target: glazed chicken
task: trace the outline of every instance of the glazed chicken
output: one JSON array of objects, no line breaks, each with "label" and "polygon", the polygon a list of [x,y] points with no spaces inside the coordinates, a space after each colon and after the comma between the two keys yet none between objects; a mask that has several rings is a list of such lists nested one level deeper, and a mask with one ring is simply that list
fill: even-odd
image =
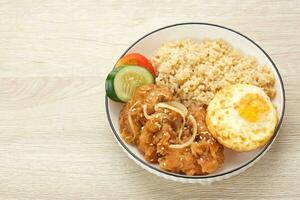
[{"label": "glazed chicken", "polygon": [[[131,143],[138,144],[139,140],[139,137],[141,133],[141,129],[146,125],[147,120],[143,114],[143,110],[142,105],[146,104],[149,115],[150,114],[154,113],[154,107],[157,103],[162,102],[172,101],[173,99],[172,94],[168,88],[158,87],[152,83],[148,85],[144,85],[138,88],[134,94],[131,100],[125,104],[120,113],[119,119],[120,129],[121,134],[123,138],[126,142]],[[132,121],[131,125],[130,127],[130,121]]]},{"label": "glazed chicken", "polygon": [[165,87],[160,87],[153,84],[141,86],[137,89],[132,99],[126,103],[121,111],[119,121],[121,135],[126,142],[135,145],[143,153],[146,160],[152,163],[158,163],[161,169],[172,172],[190,175],[199,175],[211,173],[217,170],[224,163],[224,151],[223,146],[216,141],[209,132],[205,123],[205,117],[206,113],[205,108],[194,105],[189,105],[187,109],[181,104],[175,102],[169,89]]}]

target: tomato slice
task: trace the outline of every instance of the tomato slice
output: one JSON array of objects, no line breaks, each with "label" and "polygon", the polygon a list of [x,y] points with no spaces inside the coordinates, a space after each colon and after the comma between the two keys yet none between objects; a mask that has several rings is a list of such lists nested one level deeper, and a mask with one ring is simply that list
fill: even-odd
[{"label": "tomato slice", "polygon": [[150,71],[153,76],[155,77],[157,76],[157,72],[156,70],[150,62],[146,57],[138,53],[129,53],[120,59],[115,66],[116,67],[118,67],[126,65],[137,65],[145,68]]}]

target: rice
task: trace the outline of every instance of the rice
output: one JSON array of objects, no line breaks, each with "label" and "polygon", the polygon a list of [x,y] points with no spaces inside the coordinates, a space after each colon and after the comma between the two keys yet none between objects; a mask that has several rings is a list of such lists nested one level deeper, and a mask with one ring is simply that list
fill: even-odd
[{"label": "rice", "polygon": [[251,84],[262,88],[270,98],[274,97],[276,93],[274,86],[275,82],[274,76],[268,67],[260,65],[257,63],[255,58],[243,55],[235,50],[222,40],[219,39],[215,40],[205,40],[199,43],[192,40],[180,40],[174,41],[164,44],[156,50],[151,60],[152,64],[157,68],[159,74],[156,80],[156,84],[169,87],[177,100],[181,101],[186,104],[195,103],[201,105],[207,105],[213,98],[217,91],[231,84],[242,83]]}]

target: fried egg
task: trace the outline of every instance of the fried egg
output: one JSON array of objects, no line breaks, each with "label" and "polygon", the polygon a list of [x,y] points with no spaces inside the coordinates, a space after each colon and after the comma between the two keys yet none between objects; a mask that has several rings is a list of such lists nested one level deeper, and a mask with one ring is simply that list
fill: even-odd
[{"label": "fried egg", "polygon": [[248,151],[253,150],[267,143],[274,133],[275,128],[277,124],[277,112],[270,99],[262,89],[253,85],[243,84],[236,84],[224,88],[218,92],[209,104],[207,109],[206,122],[209,130],[218,141],[226,147],[238,151]]}]

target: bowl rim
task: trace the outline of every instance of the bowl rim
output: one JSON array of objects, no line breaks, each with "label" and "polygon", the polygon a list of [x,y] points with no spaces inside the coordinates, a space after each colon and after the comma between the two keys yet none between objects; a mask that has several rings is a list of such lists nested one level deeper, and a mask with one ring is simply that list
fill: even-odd
[{"label": "bowl rim", "polygon": [[239,32],[229,28],[219,25],[210,23],[196,22],[186,22],[184,23],[178,23],[162,27],[148,33],[137,40],[125,50],[125,51],[120,57],[120,58],[127,54],[130,49],[142,40],[147,37],[153,34],[162,30],[178,26],[192,25],[211,26],[227,30],[236,34],[246,39],[260,49],[272,64],[274,68],[279,79],[280,85],[281,85],[283,98],[282,113],[273,135],[268,143],[261,152],[248,161],[241,165],[226,172],[220,173],[213,175],[200,175],[192,176],[174,173],[162,170],[151,165],[144,160],[135,155],[135,153],[131,152],[126,145],[123,140],[117,132],[112,122],[110,115],[110,111],[108,105],[108,98],[105,94],[105,104],[107,117],[108,121],[113,133],[119,144],[121,144],[124,150],[126,150],[135,160],[149,168],[159,173],[163,173],[164,175],[171,176],[178,178],[189,179],[209,179],[224,176],[240,170],[244,168],[246,169],[258,160],[265,153],[266,153],[273,143],[278,135],[280,128],[282,124],[285,111],[285,102],[286,100],[285,95],[285,91],[283,81],[278,69],[273,61],[269,55],[256,43],[253,40]]}]

